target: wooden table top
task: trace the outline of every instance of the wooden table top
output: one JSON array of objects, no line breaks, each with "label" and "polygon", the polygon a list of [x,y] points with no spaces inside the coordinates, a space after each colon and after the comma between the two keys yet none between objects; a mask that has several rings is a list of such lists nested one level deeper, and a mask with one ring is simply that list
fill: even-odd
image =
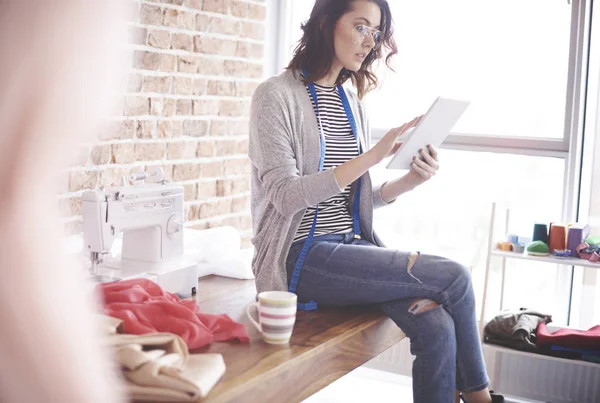
[{"label": "wooden table top", "polygon": [[214,276],[200,278],[196,298],[201,312],[218,314],[227,313],[233,320],[246,325],[250,338],[250,344],[231,342],[215,342],[191,353],[219,353],[223,355],[227,368],[225,374],[202,403],[245,402],[299,402],[381,353],[404,338],[402,331],[388,318],[378,311],[361,308],[327,309],[323,308],[313,312],[299,311],[290,344],[282,346],[270,345],[262,341],[260,334],[247,318],[245,312],[246,305],[255,300],[256,289],[253,280],[240,280]]}]

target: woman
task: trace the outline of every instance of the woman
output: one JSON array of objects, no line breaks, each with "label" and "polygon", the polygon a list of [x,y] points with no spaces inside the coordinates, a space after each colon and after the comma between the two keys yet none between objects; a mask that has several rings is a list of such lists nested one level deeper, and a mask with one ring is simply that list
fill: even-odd
[{"label": "woman", "polygon": [[[382,57],[384,47],[388,50],[387,62],[396,52],[390,10],[386,0],[317,0],[309,19],[303,26],[304,33],[286,72],[263,83],[257,89],[252,100],[249,155],[252,162],[252,207],[255,253],[253,264],[258,291],[289,290],[298,294],[301,309],[314,309],[318,306],[338,306],[376,304],[408,335],[416,359],[413,366],[413,390],[415,402],[450,402],[455,400],[454,390],[458,388],[466,402],[503,402],[502,396],[490,394],[477,328],[474,296],[469,272],[459,264],[443,258],[384,248],[372,229],[373,209],[390,204],[398,197],[430,179],[439,168],[436,150],[432,147],[422,150],[407,174],[381,186],[372,186],[368,170],[398,149],[397,138],[418,123],[419,117],[389,132],[371,149],[369,143],[369,124],[360,98],[378,84],[371,70],[373,62]],[[356,85],[358,97],[339,86],[349,79]]]}]

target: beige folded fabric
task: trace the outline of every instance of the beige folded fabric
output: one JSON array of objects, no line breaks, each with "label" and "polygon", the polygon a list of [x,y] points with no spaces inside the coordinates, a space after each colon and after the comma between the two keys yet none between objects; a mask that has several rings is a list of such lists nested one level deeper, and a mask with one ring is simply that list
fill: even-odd
[{"label": "beige folded fabric", "polygon": [[106,317],[106,328],[109,335],[108,340],[115,349],[118,362],[121,366],[126,383],[127,390],[134,400],[170,402],[187,402],[196,401],[206,396],[225,372],[225,364],[223,358],[220,354],[194,354],[190,355],[186,344],[178,335],[167,333],[154,333],[143,335],[128,335],[119,333],[122,329],[122,322],[118,319]]}]

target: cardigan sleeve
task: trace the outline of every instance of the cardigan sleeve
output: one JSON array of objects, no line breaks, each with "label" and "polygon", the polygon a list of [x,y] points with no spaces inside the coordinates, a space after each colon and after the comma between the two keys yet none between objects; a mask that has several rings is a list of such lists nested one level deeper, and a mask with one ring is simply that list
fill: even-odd
[{"label": "cardigan sleeve", "polygon": [[280,88],[266,81],[257,88],[252,99],[250,117],[249,157],[258,174],[259,179],[270,201],[282,216],[291,216],[301,210],[319,203],[343,191],[336,180],[333,169],[329,169],[313,174],[300,176],[297,168],[296,151],[293,146],[290,116]]}]

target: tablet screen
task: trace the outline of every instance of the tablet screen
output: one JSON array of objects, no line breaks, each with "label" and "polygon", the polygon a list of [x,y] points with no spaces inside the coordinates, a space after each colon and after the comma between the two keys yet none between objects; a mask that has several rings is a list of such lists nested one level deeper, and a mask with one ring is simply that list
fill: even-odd
[{"label": "tablet screen", "polygon": [[414,156],[419,156],[419,150],[424,149],[429,145],[436,147],[440,146],[468,107],[470,103],[469,101],[438,97],[433,103],[427,112],[415,127],[412,133],[401,148],[397,151],[390,161],[387,166],[388,169],[410,169],[410,165]]}]

